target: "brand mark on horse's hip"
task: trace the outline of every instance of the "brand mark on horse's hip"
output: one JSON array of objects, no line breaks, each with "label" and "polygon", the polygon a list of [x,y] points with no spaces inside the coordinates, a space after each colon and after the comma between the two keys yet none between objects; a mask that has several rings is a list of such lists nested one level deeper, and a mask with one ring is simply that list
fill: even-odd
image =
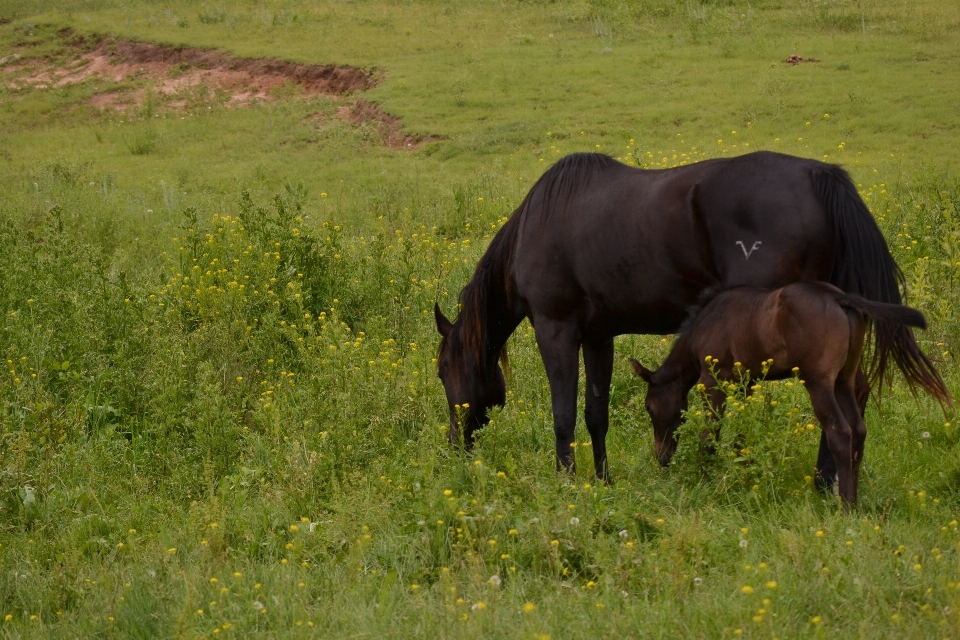
[{"label": "brand mark on horse's hip", "polygon": [[739,240],[734,243],[740,246],[744,254],[745,260],[749,260],[750,257],[755,250],[757,250],[762,243],[762,241],[755,241],[749,250],[746,247],[742,241]]}]

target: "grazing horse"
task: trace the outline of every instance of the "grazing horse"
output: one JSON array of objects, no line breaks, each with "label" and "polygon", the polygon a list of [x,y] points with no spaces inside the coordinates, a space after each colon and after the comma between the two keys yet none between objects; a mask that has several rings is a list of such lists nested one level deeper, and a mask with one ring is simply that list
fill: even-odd
[{"label": "grazing horse", "polygon": [[[771,291],[749,287],[735,288],[701,300],[702,307],[685,327],[665,361],[653,372],[631,358],[634,371],[649,384],[645,404],[654,426],[656,455],[661,465],[668,465],[676,449],[676,429],[681,423],[690,389],[699,381],[706,388],[714,417],[723,414],[727,394],[717,383],[723,381],[788,379],[795,371],[804,382],[838,471],[839,492],[847,508],[856,502],[859,470],[867,431],[856,399],[855,386],[867,328],[867,318],[900,326],[927,328],[921,312],[901,305],[872,302],[821,282],[798,282]],[[940,377],[928,390],[941,401],[951,402]],[[909,382],[911,373],[903,371]],[[926,386],[926,380],[915,381]]]},{"label": "grazing horse", "polygon": [[[606,438],[614,337],[623,334],[674,334],[703,289],[749,285],[772,288],[799,281],[823,280],[870,300],[899,304],[903,278],[877,225],[845,171],[835,165],[769,152],[757,152],[733,158],[715,159],[664,170],[643,170],[627,166],[605,155],[580,153],[564,157],[544,173],[493,239],[460,295],[460,314],[451,323],[435,304],[436,326],[441,335],[437,368],[448,400],[451,442],[472,443],[474,431],[488,422],[488,409],[505,402],[505,383],[498,359],[505,359],[504,344],[523,318],[530,318],[550,385],[558,470],[572,468],[580,349],[583,353],[587,384],[585,420],[592,439],[596,476],[607,479]],[[881,382],[890,356],[916,379],[934,383],[937,375],[908,328],[877,319],[870,382]],[[831,483],[837,470],[825,439],[821,439],[818,470]],[[860,376],[862,407],[869,389],[866,376]]]}]

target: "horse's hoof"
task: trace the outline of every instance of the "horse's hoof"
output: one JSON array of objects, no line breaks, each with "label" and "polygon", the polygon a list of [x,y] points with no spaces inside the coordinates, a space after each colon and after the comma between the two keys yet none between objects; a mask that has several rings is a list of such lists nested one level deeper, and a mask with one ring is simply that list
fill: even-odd
[{"label": "horse's hoof", "polygon": [[824,476],[818,472],[815,476],[814,483],[817,490],[822,493],[832,495],[836,493],[838,485],[838,479],[836,475]]}]

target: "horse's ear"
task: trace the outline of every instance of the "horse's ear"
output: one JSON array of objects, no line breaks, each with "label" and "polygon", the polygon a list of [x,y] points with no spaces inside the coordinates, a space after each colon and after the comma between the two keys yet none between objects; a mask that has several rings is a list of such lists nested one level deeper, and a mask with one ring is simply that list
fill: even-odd
[{"label": "horse's ear", "polygon": [[641,378],[649,384],[652,378],[653,372],[644,367],[644,366],[635,359],[631,358],[630,362],[637,376]]},{"label": "horse's ear", "polygon": [[437,329],[440,334],[445,338],[448,337],[453,328],[453,324],[445,317],[438,304],[439,303],[435,303],[434,312]]}]

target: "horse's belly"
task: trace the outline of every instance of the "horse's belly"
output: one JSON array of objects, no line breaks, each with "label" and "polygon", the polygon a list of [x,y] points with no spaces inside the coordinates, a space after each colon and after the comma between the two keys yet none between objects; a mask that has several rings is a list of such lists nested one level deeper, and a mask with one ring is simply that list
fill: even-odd
[{"label": "horse's belly", "polygon": [[571,260],[563,260],[564,252],[557,252],[539,264],[532,261],[526,262],[524,277],[518,279],[518,290],[524,298],[533,317],[543,316],[558,320],[576,320],[585,339],[603,339],[622,334],[666,334],[675,332],[685,319],[688,307],[695,303],[700,291],[711,284],[710,276],[702,270],[687,269],[688,273],[680,273],[674,266],[677,257],[669,255],[661,248],[656,251],[629,251],[613,245],[606,251],[581,252]]},{"label": "horse's belly", "polygon": [[602,290],[589,291],[581,323],[583,333],[600,338],[624,334],[667,334],[676,332],[686,317],[688,308],[695,302],[700,289],[678,285],[668,289],[657,286],[616,291],[612,294]]}]

